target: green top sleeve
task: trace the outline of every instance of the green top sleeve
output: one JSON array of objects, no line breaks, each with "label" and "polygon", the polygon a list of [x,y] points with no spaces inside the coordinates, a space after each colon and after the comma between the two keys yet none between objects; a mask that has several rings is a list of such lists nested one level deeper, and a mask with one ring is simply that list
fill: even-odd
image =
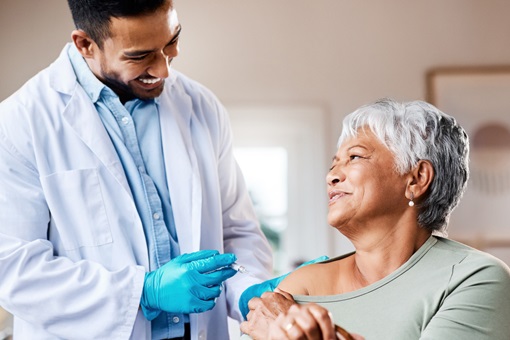
[{"label": "green top sleeve", "polygon": [[488,339],[510,339],[510,282],[508,269],[496,259],[477,256],[468,256],[462,261],[452,267],[453,271],[449,286],[445,293],[444,301],[428,323],[421,335],[420,339],[427,340],[446,338],[453,339],[473,340]]}]

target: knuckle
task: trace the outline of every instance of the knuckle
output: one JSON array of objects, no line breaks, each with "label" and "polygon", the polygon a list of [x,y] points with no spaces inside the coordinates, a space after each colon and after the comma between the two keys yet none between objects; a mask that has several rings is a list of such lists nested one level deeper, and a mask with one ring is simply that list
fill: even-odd
[{"label": "knuckle", "polygon": [[267,291],[265,292],[261,295],[261,298],[266,299],[272,298],[274,295],[274,293],[272,292]]},{"label": "knuckle", "polygon": [[321,318],[328,318],[330,315],[329,311],[325,309],[320,309],[319,308],[318,313]]},{"label": "knuckle", "polygon": [[250,300],[249,299],[248,306],[251,310],[252,309],[256,308],[259,304],[260,306],[260,299],[255,297]]},{"label": "knuckle", "polygon": [[292,304],[294,305],[291,305],[288,311],[291,312],[299,312],[301,308],[300,305],[296,304]]}]

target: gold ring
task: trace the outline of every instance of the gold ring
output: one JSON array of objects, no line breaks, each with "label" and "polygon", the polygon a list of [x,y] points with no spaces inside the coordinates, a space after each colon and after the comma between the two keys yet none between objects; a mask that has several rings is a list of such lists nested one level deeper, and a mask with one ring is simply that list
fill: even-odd
[{"label": "gold ring", "polygon": [[284,327],[285,331],[289,331],[290,329],[294,327],[295,323],[294,322],[290,322]]}]

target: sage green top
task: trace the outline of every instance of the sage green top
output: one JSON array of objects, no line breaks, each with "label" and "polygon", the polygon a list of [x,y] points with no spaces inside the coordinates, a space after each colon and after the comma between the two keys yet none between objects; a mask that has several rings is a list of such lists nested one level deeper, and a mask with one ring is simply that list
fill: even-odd
[{"label": "sage green top", "polygon": [[350,332],[362,335],[367,340],[395,339],[400,340],[425,339],[466,340],[510,340],[510,269],[503,262],[492,256],[454,241],[432,235],[423,246],[400,268],[380,281],[356,291],[337,295],[321,296],[311,296],[295,295],[295,300],[299,303],[315,302],[327,308],[332,314],[335,322]]}]

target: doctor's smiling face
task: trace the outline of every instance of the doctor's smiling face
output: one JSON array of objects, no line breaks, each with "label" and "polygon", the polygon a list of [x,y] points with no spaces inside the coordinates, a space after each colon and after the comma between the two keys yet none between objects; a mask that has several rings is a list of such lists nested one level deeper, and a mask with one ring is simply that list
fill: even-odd
[{"label": "doctor's smiling face", "polygon": [[73,31],[73,40],[94,74],[118,95],[123,103],[134,98],[144,99],[144,100],[156,98],[162,93],[165,81],[169,75],[171,62],[178,55],[179,49],[178,45],[181,28],[175,10],[170,2],[166,2],[162,7],[152,13],[135,16],[121,17],[110,17],[109,36],[98,45],[82,31]]}]

